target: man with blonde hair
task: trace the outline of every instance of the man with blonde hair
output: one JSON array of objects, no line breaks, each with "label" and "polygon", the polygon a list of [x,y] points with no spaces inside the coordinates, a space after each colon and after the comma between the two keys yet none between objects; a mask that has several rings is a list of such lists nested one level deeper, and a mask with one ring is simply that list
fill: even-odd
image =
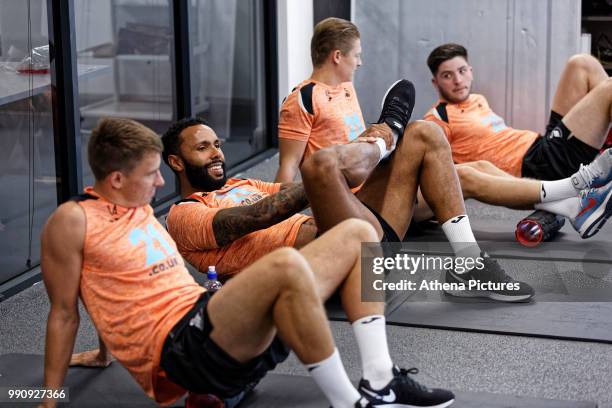
[{"label": "man with blonde hair", "polygon": [[349,21],[332,17],[321,21],[315,26],[311,42],[311,56],[313,68],[311,76],[296,86],[285,100],[281,108],[278,130],[280,155],[276,182],[293,182],[302,162],[317,150],[336,144],[343,144],[353,140],[366,129],[355,89],[352,83],[354,73],[361,64],[361,53],[360,34],[356,26]]}]

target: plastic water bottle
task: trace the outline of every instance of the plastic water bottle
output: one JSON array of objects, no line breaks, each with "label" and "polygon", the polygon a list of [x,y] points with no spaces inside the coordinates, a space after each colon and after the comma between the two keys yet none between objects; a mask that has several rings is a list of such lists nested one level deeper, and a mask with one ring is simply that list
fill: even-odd
[{"label": "plastic water bottle", "polygon": [[518,242],[523,245],[529,247],[534,247],[538,245],[543,241],[547,241],[553,238],[563,226],[565,222],[565,218],[561,216],[542,210],[537,210],[517,223],[515,234],[515,236]]},{"label": "plastic water bottle", "polygon": [[215,269],[215,266],[209,266],[208,269],[206,282],[204,284],[204,288],[211,292],[214,292],[218,290],[222,287],[222,283],[218,281],[217,277],[217,273]]}]

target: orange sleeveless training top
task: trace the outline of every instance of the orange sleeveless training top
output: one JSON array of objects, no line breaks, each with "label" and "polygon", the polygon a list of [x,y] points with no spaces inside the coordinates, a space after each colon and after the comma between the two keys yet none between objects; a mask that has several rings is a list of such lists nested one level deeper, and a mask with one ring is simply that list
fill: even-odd
[{"label": "orange sleeveless training top", "polygon": [[80,288],[81,297],[99,334],[110,351],[138,382],[147,394],[161,404],[171,403],[182,396],[185,390],[166,379],[164,372],[159,368],[162,346],[170,330],[193,306],[204,291],[189,274],[174,242],[155,217],[152,209],[149,205],[133,208],[124,208],[108,202],[89,187],[85,190],[90,197],[85,196],[78,203],[86,213],[86,231],[84,243]]},{"label": "orange sleeveless training top", "polygon": [[278,138],[307,142],[302,161],[306,160],[313,153],[323,148],[334,145],[347,143],[358,137],[365,129],[365,124],[354,87],[351,82],[346,82],[334,87],[330,86],[318,81],[310,79],[303,81],[291,92],[282,105],[279,118],[278,133]]},{"label": "orange sleeveless training top", "polygon": [[425,115],[424,119],[435,122],[442,127],[451,146],[453,161],[458,164],[480,160],[485,160],[514,176],[521,177],[522,173],[522,164],[525,154],[538,137],[538,133],[528,130],[519,130],[506,126],[504,120],[493,112],[484,96],[472,93],[466,101],[454,104],[440,101],[429,111]]}]

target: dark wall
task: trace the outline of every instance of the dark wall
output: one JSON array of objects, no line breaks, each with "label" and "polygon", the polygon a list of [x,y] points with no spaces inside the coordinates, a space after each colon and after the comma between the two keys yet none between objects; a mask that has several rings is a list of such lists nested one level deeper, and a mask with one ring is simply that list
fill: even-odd
[{"label": "dark wall", "polygon": [[322,20],[328,17],[336,17],[350,20],[350,0],[313,0],[313,23],[315,25]]}]

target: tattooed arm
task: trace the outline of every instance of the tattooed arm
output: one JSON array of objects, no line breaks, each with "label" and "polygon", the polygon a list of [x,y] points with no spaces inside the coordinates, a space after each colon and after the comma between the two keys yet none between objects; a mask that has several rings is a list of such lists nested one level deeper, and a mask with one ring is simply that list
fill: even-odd
[{"label": "tattooed arm", "polygon": [[228,244],[252,232],[272,226],[286,219],[307,207],[308,201],[302,183],[283,183],[279,192],[263,199],[252,205],[232,207],[220,210],[214,217],[212,225],[216,241],[220,247]]}]

